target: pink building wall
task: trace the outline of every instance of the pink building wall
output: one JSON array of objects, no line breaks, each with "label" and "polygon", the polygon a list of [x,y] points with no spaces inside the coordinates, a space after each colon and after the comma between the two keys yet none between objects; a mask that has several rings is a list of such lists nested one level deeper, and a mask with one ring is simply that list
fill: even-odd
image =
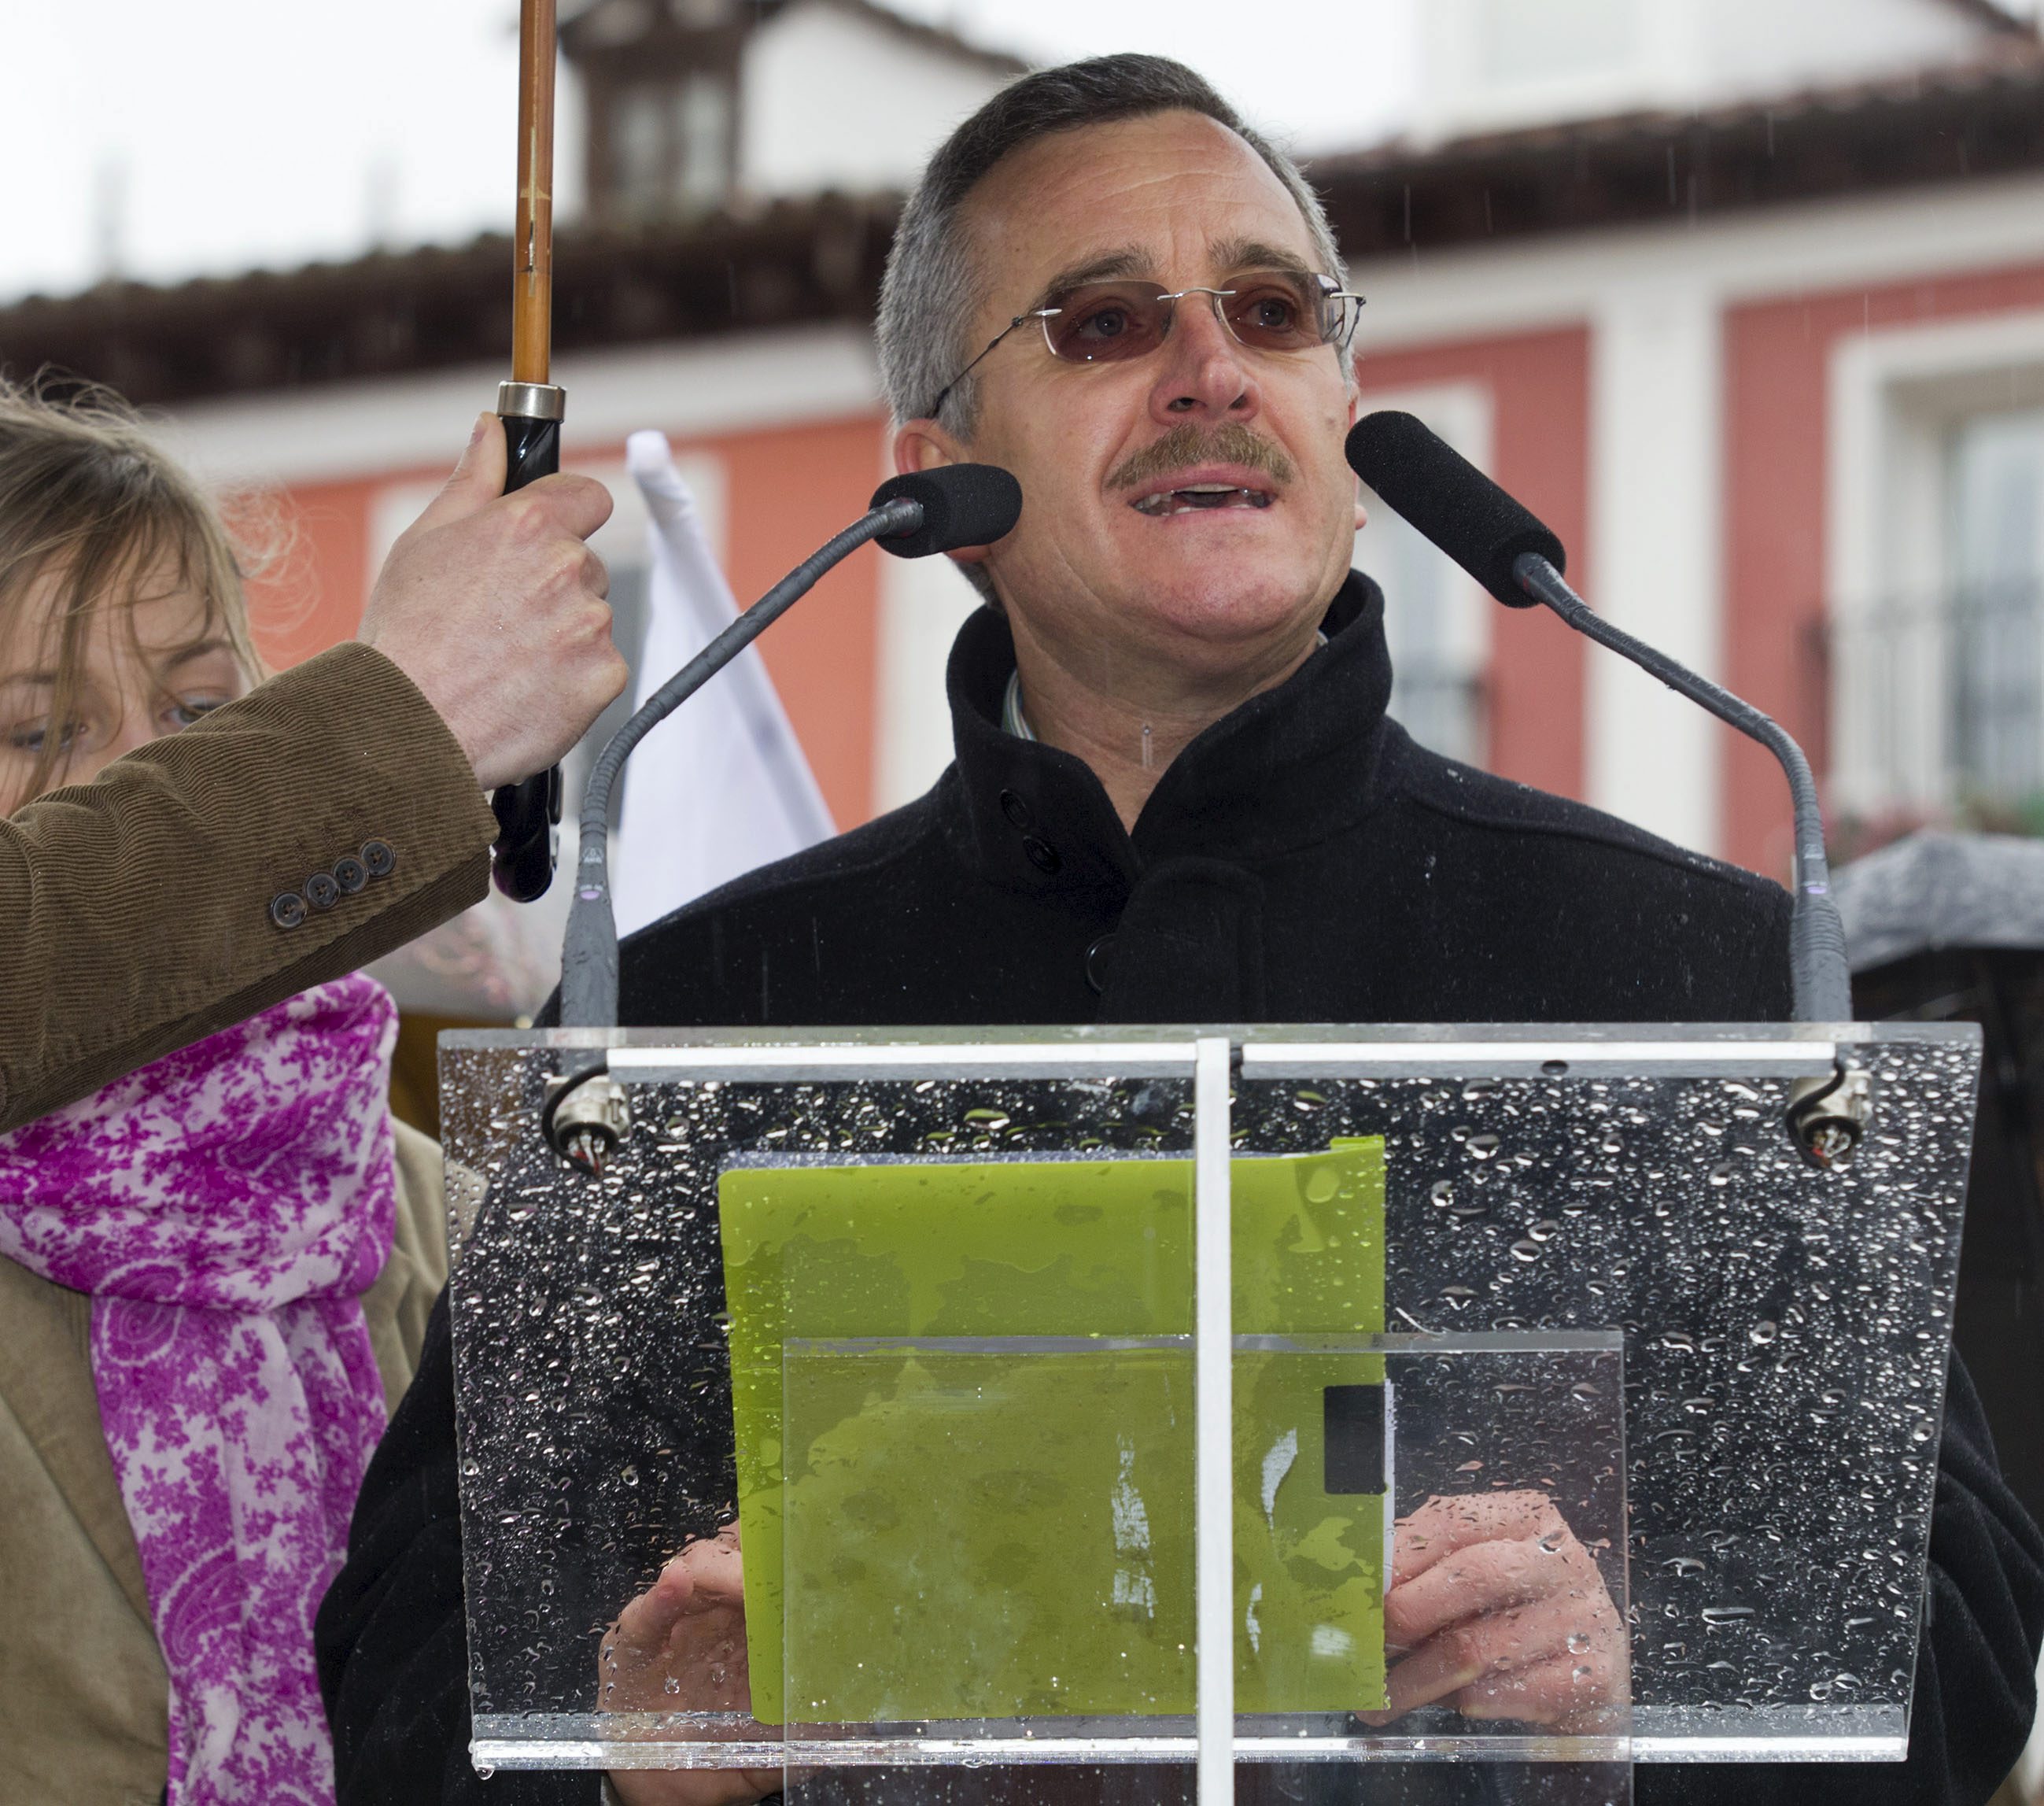
[{"label": "pink building wall", "polygon": [[[1726,682],[1799,737],[1821,776],[1827,765],[1823,688],[1813,678],[1811,640],[1824,621],[1831,585],[1827,567],[1828,380],[1833,352],[1846,336],[1898,327],[2044,306],[2044,263],[1765,299],[1729,308],[1725,318],[1724,545]],[[1786,870],[1791,845],[1789,813],[1777,768],[1760,748],[1727,735],[1724,747],[1725,851],[1733,861],[1777,876]]]},{"label": "pink building wall", "polygon": [[[743,606],[863,510],[880,473],[883,420],[871,414],[675,442],[677,452],[704,452],[720,459],[726,471],[730,582]],[[767,635],[760,647],[838,825],[848,829],[874,814],[879,582],[871,556],[850,560],[825,578],[803,605],[800,631]],[[372,515],[378,494],[395,485],[432,484],[444,474],[438,469],[395,469],[361,478],[293,486],[281,498],[297,540],[287,559],[252,594],[259,648],[272,668],[284,668],[355,633],[371,580]],[[623,444],[575,446],[577,459],[599,462],[624,458]]]},{"label": "pink building wall", "polygon": [[[1850,334],[2044,306],[2044,261],[1929,279],[1770,297],[1728,306],[1723,315],[1723,675],[1731,686],[1785,722],[1825,770],[1825,698],[1812,644],[1825,617],[1828,382],[1833,352]],[[1450,382],[1481,386],[1491,403],[1493,474],[1559,531],[1571,551],[1570,575],[1592,598],[1590,328],[1578,325],[1412,345],[1364,356],[1363,398]],[[677,450],[713,453],[725,467],[730,577],[741,602],[751,599],[863,508],[882,468],[885,422],[876,412],[677,442]],[[881,605],[876,561],[859,558],[830,575],[805,606],[801,631],[767,636],[762,649],[841,829],[874,813]],[[1503,774],[1566,796],[1585,794],[1586,648],[1543,612],[1495,610],[1485,694],[1490,766]],[[259,642],[273,665],[288,665],[354,632],[369,578],[371,514],[377,493],[394,482],[433,481],[440,473],[423,470],[299,486],[287,493],[300,543],[282,576],[258,590]],[[1788,869],[1789,819],[1777,772],[1763,753],[1728,733],[1723,737],[1723,853],[1736,862],[1778,877]],[[622,458],[622,446],[577,447],[579,456]]]}]

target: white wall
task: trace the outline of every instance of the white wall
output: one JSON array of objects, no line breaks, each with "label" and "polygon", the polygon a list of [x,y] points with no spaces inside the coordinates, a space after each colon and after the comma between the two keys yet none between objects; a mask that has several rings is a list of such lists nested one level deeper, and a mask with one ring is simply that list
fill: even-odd
[{"label": "white wall", "polygon": [[[1600,298],[1592,320],[1590,398],[1591,536],[1600,613],[1708,678],[1721,674],[1721,314],[1711,286],[1690,272],[1672,271],[1657,279],[1611,286]],[[1587,790],[1591,802],[1689,847],[1715,853],[1720,838],[1719,774],[1724,727],[1615,654],[1598,649],[1588,653]]]},{"label": "white wall", "polygon": [[1466,247],[1415,256],[1409,250],[1351,263],[1352,285],[1369,297],[1356,344],[1366,362],[1373,351],[1461,337],[1582,323],[1610,286],[1684,270],[1696,273],[1727,302],[1973,269],[1995,268],[2032,258],[2044,240],[2044,178],[2025,174],[1850,201],[1812,202],[1657,225]]},{"label": "white wall", "polygon": [[[565,355],[555,360],[554,376],[567,392],[564,442],[571,459],[579,446],[620,444],[632,431],[655,426],[678,438],[843,417],[879,407],[878,380],[870,332],[850,325],[762,332],[745,338]],[[182,456],[214,481],[292,483],[452,466],[478,412],[494,407],[503,364],[216,401],[175,411],[167,432]]]},{"label": "white wall", "polygon": [[762,196],[909,186],[947,133],[1005,83],[1006,78],[959,57],[951,56],[820,0],[798,0],[762,28],[747,47],[741,72],[740,185],[743,192]]},{"label": "white wall", "polygon": [[1981,53],[1997,35],[1946,0],[1704,0],[1700,6],[1708,100],[1789,90],[1970,58]]},{"label": "white wall", "polygon": [[1415,113],[1422,138],[1436,138],[1640,109],[1680,110],[1850,82],[1977,55],[1995,34],[1944,0],[1420,0],[1421,90]]}]

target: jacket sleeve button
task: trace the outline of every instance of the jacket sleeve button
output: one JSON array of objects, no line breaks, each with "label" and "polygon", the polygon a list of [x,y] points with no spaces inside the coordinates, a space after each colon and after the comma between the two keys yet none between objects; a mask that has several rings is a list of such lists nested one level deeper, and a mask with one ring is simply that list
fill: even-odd
[{"label": "jacket sleeve button", "polygon": [[275,897],[269,905],[269,913],[273,921],[279,928],[288,930],[299,926],[305,918],[306,910],[304,899],[295,892],[285,891]]},{"label": "jacket sleeve button", "polygon": [[331,909],[337,902],[341,893],[340,884],[330,873],[322,871],[312,874],[305,882],[303,888],[305,900],[313,909],[323,911]]},{"label": "jacket sleeve button", "polygon": [[1062,868],[1062,858],[1053,847],[1039,837],[1032,835],[1023,840],[1024,851],[1032,864],[1046,874],[1054,874]]},{"label": "jacket sleeve button", "polygon": [[365,863],[354,855],[343,855],[332,867],[332,874],[343,894],[353,895],[361,891],[368,882],[368,873]]},{"label": "jacket sleeve button", "polygon": [[370,877],[379,878],[389,875],[394,869],[396,860],[394,851],[389,843],[380,840],[373,839],[365,842],[359,849],[359,857]]},{"label": "jacket sleeve button", "polygon": [[1112,931],[1097,936],[1086,948],[1084,955],[1084,972],[1089,986],[1097,993],[1104,993],[1115,936]]}]

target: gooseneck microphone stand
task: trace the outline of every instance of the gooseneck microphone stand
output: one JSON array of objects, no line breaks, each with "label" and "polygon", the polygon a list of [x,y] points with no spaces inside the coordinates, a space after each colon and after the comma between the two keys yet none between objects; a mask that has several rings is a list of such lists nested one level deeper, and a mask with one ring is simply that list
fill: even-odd
[{"label": "gooseneck microphone stand", "polygon": [[[1551,529],[1409,413],[1387,409],[1366,417],[1350,430],[1345,448],[1350,465],[1385,501],[1508,607],[1545,605],[1572,628],[1626,659],[1767,749],[1780,763],[1788,784],[1795,820],[1794,882],[1789,937],[1793,1020],[1841,1024],[1852,1020],[1850,979],[1842,922],[1831,894],[1819,797],[1807,758],[1792,736],[1764,712],[1598,616],[1563,580],[1566,548]],[[1848,1160],[1863,1134],[1869,1107],[1866,1077],[1841,1063],[1831,1077],[1800,1082],[1792,1092],[1786,1124],[1798,1147],[1813,1164],[1827,1167]]]},{"label": "gooseneck microphone stand", "polygon": [[642,739],[737,655],[843,558],[871,540],[912,529],[922,519],[918,504],[901,498],[871,510],[799,565],[726,628],[632,715],[606,744],[591,769],[580,808],[578,871],[563,947],[560,1016],[563,1026],[612,1025],[617,1020],[619,977],[617,940],[609,878],[608,837],[613,792],[624,761]]},{"label": "gooseneck microphone stand", "polygon": [[1512,572],[1521,589],[1581,633],[1613,651],[1765,747],[1779,763],[1788,783],[1796,827],[1790,951],[1794,1020],[1836,1023],[1852,1019],[1849,966],[1842,922],[1831,893],[1819,793],[1807,758],[1797,742],[1769,716],[1600,617],[1570,586],[1551,561],[1539,552],[1526,551],[1514,559]]},{"label": "gooseneck microphone stand", "polygon": [[[555,0],[521,0],[518,129],[519,170],[513,246],[513,376],[499,388],[498,408],[507,440],[507,494],[559,470],[565,391],[550,382],[551,225],[551,201],[556,44]],[[549,888],[557,855],[557,827],[562,809],[562,777],[557,767],[496,790],[490,800],[500,832],[493,851],[492,875],[498,889],[518,902],[533,901]]]},{"label": "gooseneck microphone stand", "polygon": [[[632,715],[598,755],[582,796],[577,877],[563,943],[559,1021],[566,1028],[615,1026],[619,1009],[619,944],[609,878],[608,839],[611,800],[623,763],[647,732],[677,709],[847,555],[871,540],[898,557],[916,557],[993,543],[1013,529],[1022,505],[1021,488],[1010,474],[993,466],[957,465],[897,477],[880,486],[867,513],[796,567],[718,635]],[[587,1172],[600,1174],[609,1153],[628,1132],[629,1113],[624,1092],[609,1075],[603,1049],[571,1050],[542,1109],[542,1130],[555,1151]]]}]

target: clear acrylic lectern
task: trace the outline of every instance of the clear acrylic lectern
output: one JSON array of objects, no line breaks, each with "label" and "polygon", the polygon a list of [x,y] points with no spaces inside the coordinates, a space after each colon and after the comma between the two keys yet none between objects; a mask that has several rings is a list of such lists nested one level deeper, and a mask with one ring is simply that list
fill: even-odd
[{"label": "clear acrylic lectern", "polygon": [[[1979,1050],[1970,1026],[1683,1026],[467,1033],[442,1037],[442,1114],[458,1254],[452,1291],[475,1761],[486,1768],[770,1768],[813,1800],[1019,1800],[1053,1766],[1058,1794],[1132,1805],[1249,1796],[1339,1801],[1621,1800],[1635,1761],[1897,1760],[1905,1753]],[[618,1656],[618,1629],[678,1550],[720,1535],[740,1543],[744,1608],[709,1662]],[[540,1138],[539,1111],[565,1051],[596,1047],[630,1097],[632,1132],[600,1179],[564,1165]],[[1855,1159],[1828,1171],[1804,1163],[1782,1124],[1792,1088],[1844,1066],[1865,1074],[1872,1117]],[[1489,1672],[1456,1684],[1473,1626]]]}]

